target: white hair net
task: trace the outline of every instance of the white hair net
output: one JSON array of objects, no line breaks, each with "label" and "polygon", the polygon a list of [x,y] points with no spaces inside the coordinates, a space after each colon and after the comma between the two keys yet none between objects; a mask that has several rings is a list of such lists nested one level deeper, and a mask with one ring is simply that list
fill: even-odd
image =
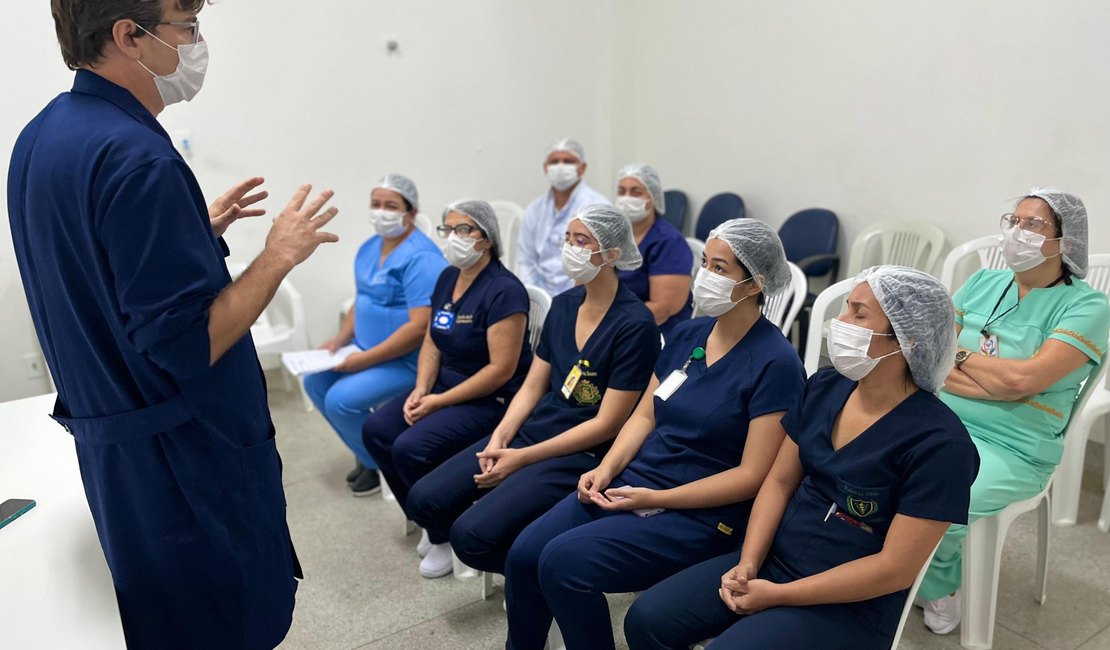
[{"label": "white hair net", "polygon": [[717,238],[727,243],[739,261],[749,272],[767,296],[774,296],[787,288],[791,281],[791,274],[782,244],[776,232],[761,221],[747,218],[739,218],[726,221],[712,230],[707,239]]},{"label": "white hair net", "polygon": [[402,196],[412,207],[414,211],[419,209],[418,193],[415,184],[408,177],[398,174],[387,174],[380,179],[372,189],[383,189],[396,192]]},{"label": "white hair net", "polygon": [[502,250],[498,219],[494,210],[487,202],[479,200],[463,200],[448,205],[443,211],[441,221],[445,222],[448,213],[453,212],[462,214],[474,220],[483,234],[491,242],[493,255],[500,258]]},{"label": "white hair net", "polygon": [[567,152],[573,155],[582,163],[586,162],[584,149],[580,143],[570,138],[562,138],[553,143],[548,149],[544,158],[555,152]]},{"label": "white hair net", "polygon": [[853,288],[863,281],[868,283],[880,306],[891,324],[914,381],[922,389],[934,393],[939,390],[953,366],[957,347],[954,309],[947,289],[933,276],[913,268],[885,265],[864,269],[855,278]]},{"label": "white hair net", "polygon": [[634,270],[642,265],[642,257],[633,237],[631,223],[623,213],[609,205],[598,204],[588,206],[579,211],[575,218],[582,222],[599,243],[601,250],[620,249],[620,256],[613,265],[620,270]]},{"label": "white hair net", "polygon": [[1022,199],[1034,197],[1039,198],[1046,202],[1059,219],[1062,237],[1061,243],[1062,259],[1072,274],[1081,279],[1086,276],[1088,263],[1088,227],[1087,212],[1084,204],[1080,198],[1053,187],[1039,187],[1029,191]]},{"label": "white hair net", "polygon": [[618,182],[626,178],[633,178],[639,181],[648,190],[655,208],[656,214],[665,214],[665,200],[660,177],[656,170],[649,165],[633,163],[625,166],[618,172]]}]

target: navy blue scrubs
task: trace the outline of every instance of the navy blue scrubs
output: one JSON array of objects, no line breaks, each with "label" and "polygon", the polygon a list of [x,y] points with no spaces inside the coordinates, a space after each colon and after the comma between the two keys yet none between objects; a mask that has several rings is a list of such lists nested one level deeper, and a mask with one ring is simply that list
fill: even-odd
[{"label": "navy blue scrubs", "polygon": [[[407,395],[399,396],[372,412],[362,426],[363,442],[404,509],[410,487],[439,464],[488,434],[499,422],[513,396],[522,384],[531,362],[531,350],[526,331],[515,372],[507,382],[489,395],[436,411],[410,427],[404,420],[403,407]],[[530,302],[523,283],[494,258],[478,275],[457,302],[452,298],[460,269],[450,266],[440,274],[432,294],[430,336],[440,354],[440,366],[432,394],[442,393],[460,384],[490,363],[488,333],[490,327],[515,314],[528,314]]]},{"label": "navy blue scrubs", "polygon": [[[612,512],[579,501],[572,493],[521,533],[508,556],[506,579],[510,648],[541,648],[554,613],[569,648],[612,648],[613,636],[605,593],[640,591],[685,568],[740,546],[752,501],[711,508],[666,511],[646,518],[631,512]],[[655,396],[653,403],[656,425],[631,463],[613,480],[612,485],[667,489],[689,484],[740,465],[751,419],[786,411],[797,403],[805,382],[804,369],[796,352],[777,327],[761,317],[733,348],[708,368],[704,359],[690,362],[685,383],[665,401]],[[707,317],[685,322],[675,328],[656,365],[655,374],[661,381],[686,364],[695,348],[704,348],[717,319]]]},{"label": "navy blue scrubs", "polygon": [[[668,221],[657,217],[653,225],[647,232],[638,247],[643,259],[642,265],[634,270],[618,271],[618,277],[640,300],[647,302],[650,298],[650,276],[677,275],[690,276],[694,262],[690,248],[682,234]],[[672,316],[660,326],[660,332],[669,339],[671,330],[679,323],[690,319],[692,312],[692,294],[681,310]]]},{"label": "navy blue scrubs", "polygon": [[36,330],[59,394],[54,416],[73,435],[86,495],[116,589],[125,638],[130,648],[272,648],[284,638],[290,624],[299,569],[287,529],[279,459],[267,405],[265,384],[249,333],[209,367],[208,309],[230,280],[224,261],[226,250],[210,228],[207,208],[195,178],[158,122],[128,91],[88,71],[77,71],[73,91],[59,96],[25,128],[14,149],[8,182],[8,208],[17,258]]},{"label": "navy blue scrubs", "polygon": [[[916,391],[839,451],[832,449],[831,433],[835,420],[857,384],[830,368],[818,372],[809,380],[802,403],[784,416],[783,426],[797,446],[805,477],[786,508],[767,559],[758,572],[760,578],[785,584],[879,552],[895,514],[960,524],[967,521],[971,485],[978,471],[978,455],[966,429],[957,416],[932,393]],[[738,562],[738,554],[730,553],[673,576],[639,597],[624,621],[626,637],[632,650],[685,647],[707,637],[718,637],[712,647],[724,649],[781,647],[885,650],[890,647],[908,592],[900,591],[857,603],[796,607],[777,607],[742,618],[729,611],[718,596],[721,576]],[[836,514],[828,517],[834,503]]]},{"label": "navy blue scrubs", "polygon": [[[476,456],[489,442],[489,434],[438,467],[414,485],[408,498],[408,510],[415,522],[427,530],[432,543],[452,542],[453,549],[465,563],[480,570],[502,573],[508,549],[520,531],[575,487],[581,474],[595,466],[611,444],[606,442],[587,451],[551,458],[521,468],[493,489],[478,489],[473,477],[481,472]],[[554,298],[535,355],[551,364],[550,386],[509,446],[517,449],[547,440],[597,416],[605,390],[643,391],[647,386],[660,348],[659,333],[649,310],[628,290],[619,284],[614,301],[581,351],[576,347],[575,330],[578,310],[585,297],[585,287],[575,287]],[[583,373],[569,399],[560,392],[565,379],[576,364]]]}]

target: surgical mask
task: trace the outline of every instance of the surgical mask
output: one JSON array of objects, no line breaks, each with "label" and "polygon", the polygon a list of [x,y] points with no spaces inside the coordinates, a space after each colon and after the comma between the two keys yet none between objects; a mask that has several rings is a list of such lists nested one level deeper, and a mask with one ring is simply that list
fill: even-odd
[{"label": "surgical mask", "polygon": [[549,182],[556,190],[563,191],[573,186],[578,180],[578,176],[577,165],[564,163],[548,164],[546,170],[546,175]]},{"label": "surgical mask", "polygon": [[452,232],[447,240],[446,246],[444,250],[444,254],[447,260],[451,265],[464,270],[473,266],[482,257],[482,252],[475,249],[476,242],[478,241],[470,237],[464,237]]},{"label": "surgical mask", "polygon": [[738,282],[701,267],[696,276],[693,285],[693,296],[699,310],[712,317],[718,317],[728,312],[738,304],[751,296],[746,296],[735,302],[730,299],[735,286],[751,281],[752,277]]},{"label": "surgical mask", "polygon": [[870,357],[868,353],[873,336],[893,336],[893,334],[876,334],[873,330],[835,319],[830,322],[829,336],[827,340],[827,351],[834,367],[843,376],[854,381],[859,381],[869,374],[882,359],[902,352],[898,350],[876,358]]},{"label": "surgical mask", "polygon": [[370,212],[370,219],[378,234],[385,238],[393,238],[398,237],[404,233],[406,229],[404,222],[405,212],[372,209]]},{"label": "surgical mask", "polygon": [[[583,284],[589,283],[600,273],[600,266],[595,266],[591,261],[593,252],[586,248],[572,246],[566,242],[562,249],[562,265],[567,276],[576,282]],[[597,251],[602,254],[608,249]]]},{"label": "surgical mask", "polygon": [[1022,272],[1032,269],[1044,262],[1046,258],[1041,251],[1042,245],[1048,240],[1044,235],[1026,231],[1018,227],[1005,229],[1000,237],[1002,255],[1008,266],[1015,272]]},{"label": "surgical mask", "polygon": [[647,208],[648,201],[646,199],[629,196],[621,196],[616,199],[616,206],[633,224],[641,222],[648,216],[649,212]]},{"label": "surgical mask", "polygon": [[178,66],[173,73],[163,76],[157,75],[140,61],[137,62],[149,73],[154,76],[154,82],[165,107],[183,101],[191,101],[200,90],[203,84],[209,60],[207,42],[202,40],[194,44],[185,44],[175,47],[170,45],[139,25],[144,32],[165,46],[178,52],[179,58]]}]

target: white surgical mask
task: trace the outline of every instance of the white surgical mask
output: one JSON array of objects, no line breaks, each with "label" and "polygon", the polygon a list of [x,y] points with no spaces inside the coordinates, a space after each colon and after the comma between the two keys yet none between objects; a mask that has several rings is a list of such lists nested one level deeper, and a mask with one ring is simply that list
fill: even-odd
[{"label": "white surgical mask", "polygon": [[[600,266],[595,266],[591,261],[593,252],[584,247],[575,247],[566,242],[562,249],[562,265],[567,276],[576,282],[583,284],[589,283],[600,273]],[[602,250],[598,253],[603,253],[607,250]]]},{"label": "white surgical mask", "polygon": [[137,62],[154,77],[155,84],[165,106],[169,106],[182,101],[191,101],[200,90],[203,84],[209,60],[207,42],[202,40],[195,44],[185,44],[175,47],[170,45],[139,25],[142,30],[168,48],[176,50],[179,56],[179,62],[174,72],[166,76],[157,75],[140,61]]},{"label": "white surgical mask", "polygon": [[735,286],[751,281],[752,277],[738,282],[701,267],[696,276],[693,285],[693,296],[699,310],[712,317],[718,317],[728,312],[738,304],[751,296],[746,296],[735,302],[730,299]]},{"label": "white surgical mask", "polygon": [[404,233],[406,229],[404,222],[405,212],[372,209],[370,212],[370,219],[378,234],[385,238],[393,238],[398,237]]},{"label": "white surgical mask", "polygon": [[568,189],[578,181],[578,176],[577,165],[564,163],[547,164],[546,175],[549,182],[556,190],[561,191]]},{"label": "white surgical mask", "polygon": [[870,357],[868,353],[873,335],[894,336],[890,334],[875,334],[873,330],[835,319],[830,322],[829,336],[827,340],[827,351],[834,367],[843,376],[854,381],[859,381],[869,374],[882,359],[902,352],[898,350],[876,358]]},{"label": "white surgical mask", "polygon": [[1021,272],[1029,270],[1043,263],[1046,259],[1041,250],[1042,245],[1048,240],[1045,236],[1037,233],[1028,232],[1018,227],[1003,230],[1000,240],[1002,255],[1009,267],[1016,272]]},{"label": "white surgical mask", "polygon": [[617,198],[615,203],[617,208],[634,224],[643,221],[648,216],[649,212],[647,208],[648,201],[646,199],[629,196],[622,196]]},{"label": "white surgical mask", "polygon": [[444,254],[447,260],[451,265],[464,270],[473,266],[481,257],[483,253],[474,248],[478,240],[468,237],[464,237],[452,232],[447,239],[447,244],[444,250]]}]

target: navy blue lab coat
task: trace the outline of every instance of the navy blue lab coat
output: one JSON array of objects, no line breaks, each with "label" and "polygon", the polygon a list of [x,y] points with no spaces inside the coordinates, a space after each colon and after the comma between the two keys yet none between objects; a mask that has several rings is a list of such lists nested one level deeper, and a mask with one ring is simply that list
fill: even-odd
[{"label": "navy blue lab coat", "polygon": [[208,309],[229,280],[223,242],[214,236],[199,184],[155,118],[130,92],[91,72],[78,70],[72,92],[61,94],[27,125],[14,147],[8,182],[8,208],[16,255],[38,337],[59,392],[53,417],[74,436],[81,474],[93,518],[115,584],[125,637],[130,648],[272,648],[282,640],[290,625],[299,568],[286,523],[280,464],[266,400],[265,383],[249,333],[210,367]]}]

